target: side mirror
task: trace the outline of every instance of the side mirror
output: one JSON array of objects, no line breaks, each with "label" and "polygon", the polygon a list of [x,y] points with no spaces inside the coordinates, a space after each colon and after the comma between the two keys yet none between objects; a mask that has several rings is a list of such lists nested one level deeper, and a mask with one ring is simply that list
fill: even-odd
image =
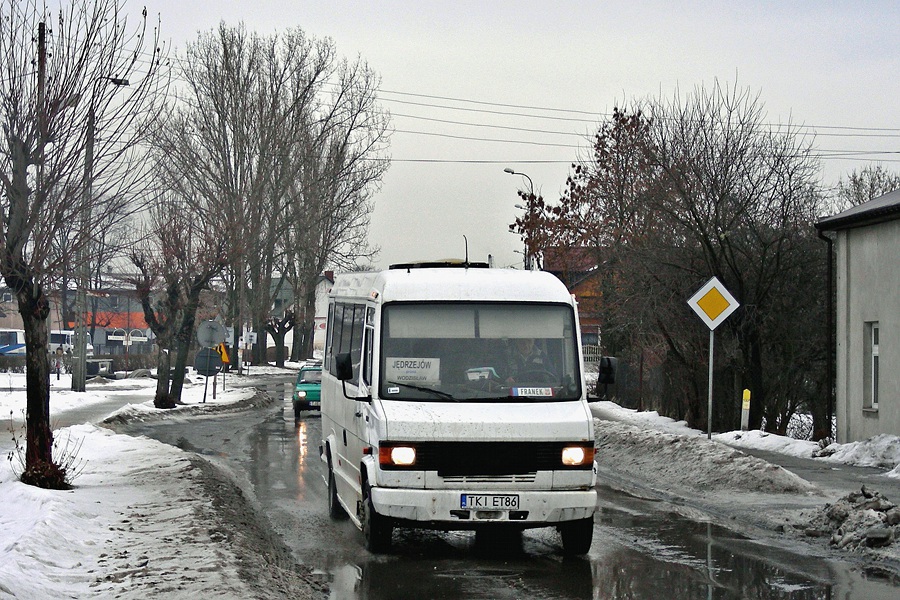
[{"label": "side mirror", "polygon": [[343,381],[348,381],[353,378],[352,365],[352,361],[350,353],[341,353],[335,356],[336,373],[335,373],[338,380]]},{"label": "side mirror", "polygon": [[342,390],[345,397],[352,400],[364,401],[371,402],[371,395],[361,396],[355,398],[348,395],[346,385],[347,381],[353,381],[353,366],[350,353],[340,353],[335,356],[335,374],[338,380],[342,381]]},{"label": "side mirror", "polygon": [[598,384],[615,384],[615,377],[617,366],[617,358],[604,356],[600,360],[598,374]]}]

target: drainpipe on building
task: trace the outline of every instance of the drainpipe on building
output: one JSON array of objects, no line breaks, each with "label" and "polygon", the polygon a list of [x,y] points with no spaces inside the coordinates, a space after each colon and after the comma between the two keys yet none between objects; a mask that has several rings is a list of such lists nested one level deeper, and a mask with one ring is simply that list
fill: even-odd
[{"label": "drainpipe on building", "polygon": [[[834,359],[835,355],[834,336],[834,312],[833,265],[833,249],[834,241],[817,228],[817,236],[826,242],[828,247],[826,277],[826,346],[828,354],[826,376],[828,388],[828,407],[826,414],[829,426],[833,420],[836,400],[835,393]],[[831,432],[829,427],[829,438]]]}]

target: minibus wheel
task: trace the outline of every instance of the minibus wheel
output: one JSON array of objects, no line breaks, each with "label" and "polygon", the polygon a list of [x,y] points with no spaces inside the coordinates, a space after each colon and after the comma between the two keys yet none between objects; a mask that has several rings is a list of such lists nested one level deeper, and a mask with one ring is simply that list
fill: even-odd
[{"label": "minibus wheel", "polygon": [[586,554],[590,548],[592,540],[594,527],[593,518],[586,518],[564,523],[558,526],[559,531],[562,539],[563,549],[563,553],[568,556],[573,556]]},{"label": "minibus wheel", "polygon": [[363,486],[362,531],[364,537],[366,549],[373,553],[377,554],[386,552],[390,547],[393,527],[388,519],[375,511],[371,496],[371,490],[367,482]]}]

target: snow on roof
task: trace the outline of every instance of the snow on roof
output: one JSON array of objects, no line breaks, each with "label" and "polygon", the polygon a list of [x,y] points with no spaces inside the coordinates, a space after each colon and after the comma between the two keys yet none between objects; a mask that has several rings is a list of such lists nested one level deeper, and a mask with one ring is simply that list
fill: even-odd
[{"label": "snow on roof", "polygon": [[368,298],[373,290],[378,293],[381,302],[398,301],[432,301],[437,300],[458,301],[508,301],[572,303],[571,295],[558,278],[547,272],[529,270],[473,268],[421,268],[399,269],[378,272],[338,274],[331,295],[358,298]]}]

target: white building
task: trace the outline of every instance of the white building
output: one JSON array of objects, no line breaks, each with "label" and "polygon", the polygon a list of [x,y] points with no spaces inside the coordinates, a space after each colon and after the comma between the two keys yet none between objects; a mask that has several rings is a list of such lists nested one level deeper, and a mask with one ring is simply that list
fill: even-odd
[{"label": "white building", "polygon": [[879,434],[900,434],[900,189],[832,216],[820,219],[815,225],[820,232],[833,232],[835,259],[836,406],[837,441],[843,443],[867,439]]}]

